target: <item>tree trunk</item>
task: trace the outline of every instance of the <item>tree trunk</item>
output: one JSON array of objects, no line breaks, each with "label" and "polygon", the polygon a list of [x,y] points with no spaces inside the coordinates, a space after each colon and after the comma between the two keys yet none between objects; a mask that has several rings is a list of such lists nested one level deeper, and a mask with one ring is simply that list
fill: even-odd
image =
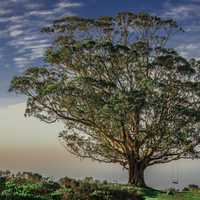
[{"label": "tree trunk", "polygon": [[146,187],[145,181],[144,178],[144,171],[146,167],[143,162],[133,161],[135,162],[130,162],[129,165],[129,184],[130,184],[140,187]]}]

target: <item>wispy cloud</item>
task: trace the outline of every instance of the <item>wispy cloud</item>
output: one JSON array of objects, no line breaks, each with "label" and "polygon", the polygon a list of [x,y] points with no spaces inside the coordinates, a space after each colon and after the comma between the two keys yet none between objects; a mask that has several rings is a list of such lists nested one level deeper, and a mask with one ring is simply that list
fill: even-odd
[{"label": "wispy cloud", "polygon": [[51,10],[36,10],[34,11],[29,12],[26,16],[39,16],[50,15],[54,13],[54,10],[49,11]]},{"label": "wispy cloud", "polygon": [[194,1],[191,0],[190,3],[175,4],[177,3],[173,1],[168,2],[164,4],[164,13],[163,11],[162,16],[167,17],[173,18],[179,20],[184,20],[190,18],[199,17],[200,15],[200,11],[199,13],[200,7],[200,1],[198,0]]},{"label": "wispy cloud", "polygon": [[[0,15],[0,43],[1,63],[3,59],[6,60],[15,66],[22,68],[32,64],[42,57],[46,48],[50,46],[51,42],[50,39],[46,39],[47,35],[43,35],[40,31],[42,27],[48,24],[53,20],[64,15],[72,15],[71,8],[81,6],[81,3],[73,3],[68,0],[62,0],[54,1],[49,5],[42,1],[35,0],[35,2],[31,0],[1,0]],[[9,59],[6,58],[6,54],[10,51]]]},{"label": "wispy cloud", "polygon": [[56,5],[55,10],[64,9],[72,7],[79,7],[83,4],[79,3],[74,3],[66,2],[62,1],[64,2],[60,2]]},{"label": "wispy cloud", "polygon": [[199,56],[200,42],[200,22],[199,24],[200,16],[200,1],[198,0],[191,0],[177,1],[169,0],[163,4],[163,8],[161,12],[160,13],[161,16],[167,18],[171,18],[177,21],[178,23],[185,31],[184,33],[181,33],[174,37],[170,45],[174,46],[175,49],[182,55],[188,58],[200,58]]},{"label": "wispy cloud", "polygon": [[191,58],[192,57],[198,59],[200,59],[199,51],[200,47],[200,43],[196,42],[198,43],[181,44],[176,47],[176,48],[180,53],[183,56],[187,58]]}]

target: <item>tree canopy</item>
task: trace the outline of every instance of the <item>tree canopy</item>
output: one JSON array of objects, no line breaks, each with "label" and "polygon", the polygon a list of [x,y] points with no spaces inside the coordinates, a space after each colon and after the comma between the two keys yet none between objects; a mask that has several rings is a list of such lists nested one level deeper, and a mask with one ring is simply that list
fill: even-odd
[{"label": "tree canopy", "polygon": [[12,79],[10,90],[24,94],[28,97],[25,115],[36,117],[48,123],[53,123],[59,120],[65,124],[66,130],[60,133],[60,137],[68,151],[80,157],[110,163],[118,163],[129,170],[129,183],[139,185],[145,185],[143,172],[147,166],[161,163],[165,163],[182,158],[199,158],[200,126],[200,62],[194,59],[189,60],[183,57],[175,50],[166,46],[169,39],[176,33],[182,31],[175,21],[143,13],[136,13],[122,12],[113,17],[105,16],[95,19],[91,19],[75,16],[68,16],[54,21],[51,26],[43,28],[42,32],[51,35],[55,40],[51,48],[47,49],[45,57],[48,66],[42,66],[29,68],[21,75]]}]

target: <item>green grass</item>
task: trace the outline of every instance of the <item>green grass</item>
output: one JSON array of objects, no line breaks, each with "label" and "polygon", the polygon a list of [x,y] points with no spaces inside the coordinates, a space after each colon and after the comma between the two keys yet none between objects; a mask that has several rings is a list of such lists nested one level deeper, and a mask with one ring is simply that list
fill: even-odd
[{"label": "green grass", "polygon": [[200,200],[200,190],[190,190],[192,191],[182,192],[178,192],[172,195],[169,195],[165,193],[157,192],[151,193],[153,194],[147,193],[143,193],[143,195],[141,196],[143,196],[145,200]]},{"label": "green grass", "polygon": [[[192,192],[181,192],[183,193],[178,193],[174,195],[170,196],[171,195],[159,195],[161,196],[155,199],[154,197],[154,200],[200,200],[200,194]],[[151,198],[147,198],[147,200],[151,200]]]},{"label": "green grass", "polygon": [[134,189],[139,196],[142,197],[142,200],[200,200],[200,189],[190,189],[189,191],[181,192],[176,192],[172,194],[168,194],[165,192],[160,191],[149,188],[145,189],[146,188],[134,188]]}]

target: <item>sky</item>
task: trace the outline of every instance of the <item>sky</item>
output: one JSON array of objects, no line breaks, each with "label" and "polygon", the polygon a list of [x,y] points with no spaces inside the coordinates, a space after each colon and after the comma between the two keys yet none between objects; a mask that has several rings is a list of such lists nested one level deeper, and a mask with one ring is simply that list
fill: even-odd
[{"label": "sky", "polygon": [[43,54],[46,48],[51,45],[51,38],[46,34],[40,32],[41,28],[49,24],[54,20],[66,15],[79,15],[87,17],[96,17],[104,15],[114,15],[121,11],[146,12],[166,18],[173,18],[184,28],[185,32],[180,35],[175,36],[171,41],[171,43],[183,56],[199,58],[198,50],[200,46],[199,42],[200,36],[199,32],[200,26],[200,0],[128,0],[70,0],[0,0],[0,98],[1,96],[0,104],[9,104],[14,102],[18,99],[14,98],[9,99],[5,98],[14,96],[7,92],[10,80],[13,76],[18,74],[25,70],[27,67],[39,65],[43,64]]},{"label": "sky", "polygon": [[[25,107],[25,97],[9,93],[8,90],[10,81],[14,75],[18,75],[29,67],[45,64],[43,60],[43,56],[45,49],[51,45],[51,38],[47,35],[40,32],[41,28],[49,24],[55,19],[68,15],[78,15],[88,17],[96,17],[104,15],[115,15],[121,11],[146,12],[166,18],[173,18],[182,26],[185,31],[171,39],[170,45],[176,49],[180,54],[188,58],[200,58],[200,0],[70,0],[0,0],[0,169],[23,170],[32,170],[57,177],[62,176],[66,173],[72,176],[92,175],[96,174],[97,178],[106,178],[122,180],[126,180],[126,174],[116,166],[100,165],[96,163],[91,164],[89,161],[80,161],[67,153],[59,142],[57,137],[62,128],[62,124],[47,125],[33,118],[24,118],[23,114]],[[154,168],[148,176],[154,185],[158,184],[158,180],[153,177],[153,171],[158,169]],[[191,170],[192,167],[200,167],[200,162],[189,162],[187,170]],[[161,169],[160,174],[163,175],[163,170],[168,172],[167,178],[170,173],[170,169],[171,165],[167,168],[166,166]],[[195,180],[195,176],[190,176]],[[169,184],[169,180],[164,184]],[[188,180],[190,178],[184,177]]]}]

